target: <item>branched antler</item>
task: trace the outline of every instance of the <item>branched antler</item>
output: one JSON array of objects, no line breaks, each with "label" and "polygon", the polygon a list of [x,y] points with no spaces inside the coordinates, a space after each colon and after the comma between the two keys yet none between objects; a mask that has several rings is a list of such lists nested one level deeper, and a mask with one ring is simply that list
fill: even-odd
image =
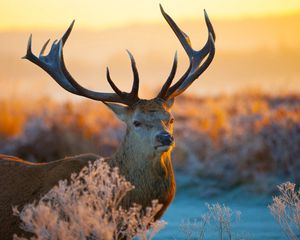
[{"label": "branched antler", "polygon": [[139,83],[139,78],[137,69],[135,61],[131,53],[127,51],[129,55],[133,72],[134,78],[132,89],[130,93],[122,92],[118,89],[111,79],[110,77],[108,67],[107,70],[107,79],[109,83],[115,92],[116,93],[105,93],[92,91],[85,88],[78,83],[71,75],[68,71],[65,65],[63,55],[63,47],[67,40],[72,30],[75,21],[73,21],[63,36],[59,41],[54,41],[51,47],[50,51],[48,55],[44,56],[44,52],[50,40],[50,39],[44,44],[38,58],[33,54],[31,49],[32,41],[32,35],[30,35],[28,42],[27,51],[26,55],[22,58],[27,59],[40,67],[44,70],[62,87],[66,90],[74,94],[86,97],[92,99],[100,101],[109,102],[116,102],[124,104],[130,106],[139,101],[138,95]]},{"label": "branched antler", "polygon": [[[188,69],[183,75],[173,86],[169,87],[167,91],[165,90],[160,92],[157,97],[164,99],[168,99],[173,98],[177,96],[186,90],[208,67],[212,61],[214,57],[215,53],[215,48],[214,44],[216,37],[211,23],[207,14],[205,10],[204,11],[205,19],[208,30],[208,39],[204,47],[200,51],[195,51],[192,47],[191,42],[189,36],[182,31],[176,24],[172,18],[164,11],[160,4],[160,7],[162,14],[176,35],[183,47],[189,58],[190,64]],[[170,76],[170,77],[174,78],[172,70]],[[206,59],[202,65],[201,64],[206,57]]]},{"label": "branched antler", "polygon": [[[132,54],[127,50],[131,63],[134,78],[132,88],[129,93],[120,90],[111,79],[109,69],[107,68],[106,76],[108,82],[114,91],[114,93],[110,93],[96,92],[88,89],[80,85],[71,75],[66,68],[63,56],[63,48],[72,30],[75,21],[73,21],[67,30],[59,41],[54,41],[51,47],[49,54],[45,56],[44,53],[50,39],[46,41],[42,48],[38,58],[33,54],[31,49],[32,41],[32,35],[29,37],[26,55],[23,58],[27,59],[43,69],[62,87],[66,90],[74,94],[86,97],[92,99],[105,102],[116,102],[131,106],[138,102],[140,100],[138,96],[139,84],[139,77],[134,58]],[[162,88],[157,97],[165,100],[173,98],[185,91],[208,67],[214,58],[215,52],[215,48],[214,44],[216,37],[211,23],[205,10],[204,11],[205,19],[208,30],[208,39],[204,47],[200,50],[196,51],[192,48],[190,39],[176,24],[172,18],[164,11],[160,4],[160,7],[162,14],[178,38],[189,58],[190,64],[187,70],[177,82],[171,86],[173,80],[175,76],[177,67],[177,52],[176,52],[173,63],[172,69],[168,78]]]}]

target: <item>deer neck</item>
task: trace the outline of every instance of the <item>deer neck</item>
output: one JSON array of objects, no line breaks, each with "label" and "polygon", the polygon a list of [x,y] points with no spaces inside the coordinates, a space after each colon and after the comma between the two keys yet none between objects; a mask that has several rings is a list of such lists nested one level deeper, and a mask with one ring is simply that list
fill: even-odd
[{"label": "deer neck", "polygon": [[132,142],[128,136],[126,136],[117,151],[114,155],[112,159],[115,166],[119,167],[119,169],[123,170],[122,174],[126,176],[130,175],[138,171],[142,173],[149,174],[159,175],[162,177],[168,177],[173,176],[173,172],[171,162],[171,149],[166,152],[160,153],[156,151],[148,152],[142,148],[137,146]]}]

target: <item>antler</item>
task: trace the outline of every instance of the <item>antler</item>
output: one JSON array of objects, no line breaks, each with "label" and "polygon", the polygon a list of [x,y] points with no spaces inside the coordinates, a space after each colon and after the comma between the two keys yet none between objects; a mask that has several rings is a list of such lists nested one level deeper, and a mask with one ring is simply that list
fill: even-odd
[{"label": "antler", "polygon": [[[191,42],[189,36],[182,31],[176,24],[172,18],[164,11],[161,5],[160,6],[161,12],[164,17],[174,32],[181,43],[183,47],[189,58],[190,65],[186,72],[183,75],[172,87],[171,85],[172,81],[175,75],[177,63],[177,54],[176,54],[173,65],[171,73],[159,94],[158,94],[157,98],[168,99],[173,98],[179,95],[187,89],[208,67],[212,61],[214,57],[215,53],[215,48],[214,44],[216,37],[211,23],[207,14],[205,10],[204,11],[205,19],[208,30],[208,39],[204,47],[200,51],[195,51],[192,47]],[[207,57],[205,61],[201,64],[205,57]]]},{"label": "antler", "polygon": [[[86,97],[92,99],[105,102],[116,102],[131,106],[138,102],[140,100],[138,96],[139,84],[139,77],[134,58],[131,53],[127,50],[131,63],[134,78],[131,92],[122,92],[114,83],[111,79],[109,70],[107,67],[106,78],[115,93],[110,93],[96,92],[85,88],[75,81],[75,80],[68,71],[65,65],[63,55],[63,47],[67,40],[72,30],[75,21],[73,21],[67,30],[59,41],[55,40],[51,47],[49,54],[45,56],[44,52],[50,40],[50,39],[44,44],[38,58],[33,54],[31,49],[32,41],[32,35],[29,37],[26,55],[22,58],[27,59],[43,69],[62,87],[66,90],[74,94]],[[157,97],[165,100],[176,97],[187,89],[208,67],[214,58],[215,52],[214,42],[216,38],[212,25],[205,10],[204,11],[205,19],[208,30],[208,40],[202,49],[196,52],[192,47],[189,37],[179,28],[173,20],[163,9],[161,5],[160,6],[161,12],[181,43],[189,58],[190,64],[187,70],[177,82],[171,86],[173,80],[177,69],[177,51],[175,55],[171,72],[167,80],[163,86]],[[207,59],[201,64],[205,58]]]},{"label": "antler", "polygon": [[67,40],[72,30],[75,20],[74,20],[66,31],[61,39],[57,43],[57,39],[52,45],[49,54],[45,56],[44,52],[50,40],[50,39],[44,44],[38,58],[33,54],[31,49],[32,41],[32,36],[31,34],[28,41],[27,52],[23,58],[28,60],[40,67],[44,70],[62,87],[66,90],[74,94],[86,97],[92,99],[105,102],[116,102],[131,106],[139,101],[138,93],[139,85],[139,78],[137,69],[135,61],[131,53],[127,51],[130,58],[131,64],[132,69],[134,78],[131,92],[129,93],[120,91],[111,79],[108,68],[107,69],[107,79],[110,85],[115,92],[116,93],[105,93],[92,91],[85,88],[75,81],[75,80],[68,71],[65,65],[63,55],[63,47]]}]

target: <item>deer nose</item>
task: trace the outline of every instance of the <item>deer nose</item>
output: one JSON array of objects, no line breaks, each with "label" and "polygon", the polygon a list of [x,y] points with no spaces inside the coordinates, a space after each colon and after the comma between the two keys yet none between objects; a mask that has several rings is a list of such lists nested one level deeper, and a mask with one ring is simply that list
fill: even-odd
[{"label": "deer nose", "polygon": [[171,134],[165,131],[162,131],[156,135],[156,140],[163,145],[169,146],[170,145],[174,142],[174,139],[172,135],[169,135]]}]

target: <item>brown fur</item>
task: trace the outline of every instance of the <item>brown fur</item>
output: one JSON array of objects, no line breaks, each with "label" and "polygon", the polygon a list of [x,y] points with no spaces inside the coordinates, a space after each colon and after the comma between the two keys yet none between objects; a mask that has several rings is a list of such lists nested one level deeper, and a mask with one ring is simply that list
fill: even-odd
[{"label": "brown fur", "polygon": [[[155,217],[156,219],[160,218],[174,197],[175,191],[175,183],[170,154],[172,146],[165,151],[160,152],[155,150],[153,146],[155,133],[162,130],[172,133],[173,127],[167,123],[171,116],[167,103],[158,99],[152,100],[142,100],[132,108],[118,106],[117,110],[115,105],[108,105],[127,125],[127,133],[119,149],[112,157],[106,160],[113,167],[118,167],[121,174],[135,186],[135,189],[127,194],[122,203],[123,207],[128,207],[135,203],[141,204],[144,207],[150,206],[152,200],[157,199],[164,206],[161,210]],[[12,239],[13,233],[21,234],[18,218],[12,215],[12,206],[18,206],[22,207],[24,204],[33,202],[49,191],[60,179],[68,179],[73,172],[78,172],[90,161],[94,161],[100,157],[93,154],[84,154],[59,160],[48,163],[33,163],[25,161],[16,157],[0,155],[0,184],[1,188],[0,197],[0,233],[1,239]],[[131,123],[136,117],[142,122],[145,127],[136,131]]]}]

